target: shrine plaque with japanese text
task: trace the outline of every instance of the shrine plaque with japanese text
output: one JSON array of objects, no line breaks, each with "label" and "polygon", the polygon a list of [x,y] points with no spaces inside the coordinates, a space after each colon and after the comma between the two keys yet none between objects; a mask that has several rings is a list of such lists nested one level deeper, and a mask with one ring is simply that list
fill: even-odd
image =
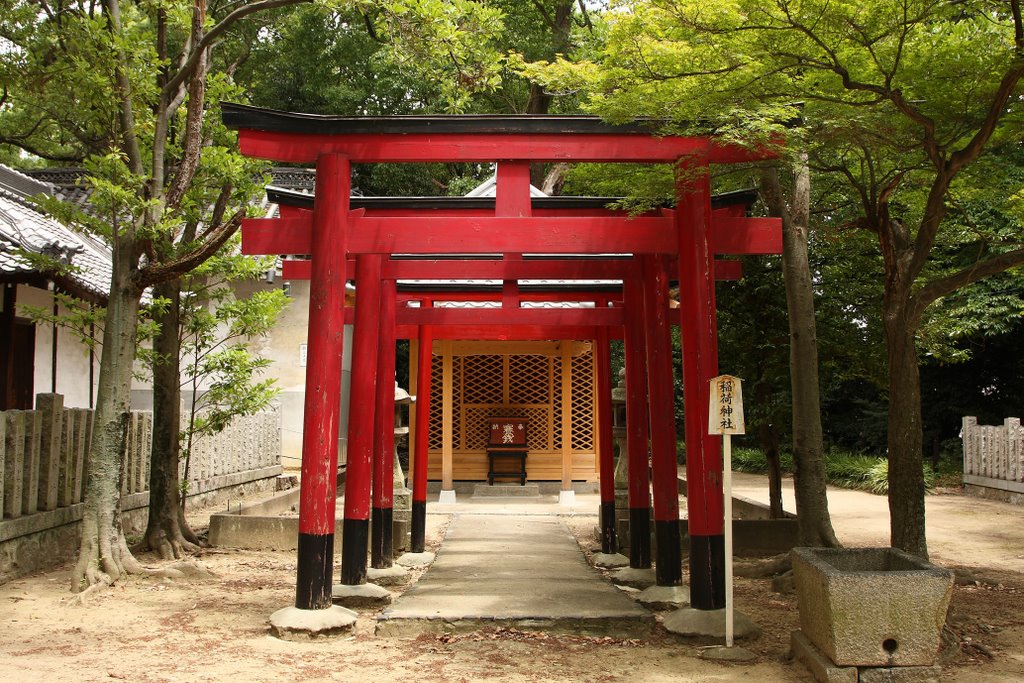
[{"label": "shrine plaque with japanese text", "polygon": [[709,434],[745,434],[745,429],[742,400],[741,379],[728,375],[721,375],[710,380],[709,423]]},{"label": "shrine plaque with japanese text", "polygon": [[527,418],[492,418],[489,422],[488,448],[520,448],[525,449],[527,445]]}]

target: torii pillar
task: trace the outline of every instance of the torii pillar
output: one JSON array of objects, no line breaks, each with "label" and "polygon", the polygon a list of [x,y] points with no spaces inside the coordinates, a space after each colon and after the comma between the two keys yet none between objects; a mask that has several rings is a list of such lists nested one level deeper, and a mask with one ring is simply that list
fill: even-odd
[{"label": "torii pillar", "polygon": [[380,311],[382,257],[378,254],[367,254],[356,257],[356,299],[349,416],[349,437],[344,508],[345,512],[342,543],[342,563],[341,584],[345,586],[358,586],[366,583],[372,470],[375,425],[378,319]]},{"label": "torii pillar", "polygon": [[385,280],[382,284],[379,324],[379,347],[378,351],[375,420],[375,437],[372,490],[371,538],[371,567],[375,569],[387,569],[393,566],[393,506],[395,423],[394,419],[395,395],[392,379],[395,374],[395,280]]},{"label": "torii pillar", "polygon": [[677,201],[676,218],[679,235],[680,324],[682,337],[688,526],[690,541],[690,575],[691,607],[702,610],[715,610],[725,608],[724,545],[724,506],[722,486],[722,464],[718,438],[708,434],[709,382],[718,372],[715,295],[714,286],[714,258],[709,231],[711,223],[711,202],[709,166],[706,161],[684,166],[677,181]]},{"label": "torii pillar", "polygon": [[425,325],[419,327],[417,358],[417,380],[415,414],[415,432],[412,446],[413,456],[413,488],[410,552],[418,554],[425,552],[425,537],[430,406],[432,354],[432,346],[433,342],[431,328]]},{"label": "torii pillar", "polygon": [[[657,552],[656,566],[656,580],[659,587],[677,587],[682,585],[681,546],[679,518],[673,382],[663,380],[674,376],[671,354],[667,269],[663,258],[656,255],[642,256],[644,289],[644,325],[646,334],[651,453],[653,480],[653,503]],[[681,591],[679,601],[684,602],[688,597]]]},{"label": "torii pillar", "polygon": [[618,545],[615,515],[614,465],[611,394],[612,389],[609,332],[608,327],[601,327],[598,332],[595,349],[597,408],[597,448],[598,452],[600,488],[601,552],[606,555],[618,554]]},{"label": "torii pillar", "polygon": [[295,606],[276,611],[270,618],[272,630],[280,637],[338,632],[351,628],[357,618],[354,612],[332,604],[332,582],[343,342],[346,271],[345,241],[349,208],[351,166],[347,158],[339,154],[324,154],[317,159],[316,198],[313,211],[311,250],[312,260],[305,401],[304,406],[299,525]]},{"label": "torii pillar", "polygon": [[648,455],[648,418],[647,375],[645,369],[645,332],[643,326],[643,295],[642,284],[637,277],[624,280],[624,303],[626,318],[624,329],[625,348],[628,470],[628,497],[630,548],[629,557],[631,569],[650,570],[652,562],[650,528],[650,493]]}]

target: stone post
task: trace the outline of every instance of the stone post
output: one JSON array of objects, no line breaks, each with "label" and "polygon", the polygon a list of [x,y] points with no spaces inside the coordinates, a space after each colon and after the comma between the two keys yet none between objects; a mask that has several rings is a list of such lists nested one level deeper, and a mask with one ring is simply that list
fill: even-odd
[{"label": "stone post", "polygon": [[1011,481],[1020,482],[1024,477],[1024,462],[1021,461],[1024,456],[1024,448],[1022,448],[1022,437],[1021,422],[1019,418],[1006,418],[1005,422],[1005,426],[1007,434],[1007,447],[1008,479]]},{"label": "stone post", "polygon": [[90,448],[93,419],[93,412],[86,409],[75,409],[74,452],[74,489],[73,503],[82,502],[86,476],[88,472],[90,457]]},{"label": "stone post", "polygon": [[4,418],[6,425],[4,442],[5,446],[4,479],[3,516],[9,518],[21,517],[23,501],[25,432],[25,411],[14,410],[4,412]]},{"label": "stone post", "polygon": [[58,507],[65,507],[73,504],[74,488],[74,476],[75,464],[74,460],[75,430],[77,426],[74,410],[69,409],[62,409],[62,415],[59,454],[58,487],[58,496],[57,503]]},{"label": "stone post", "polygon": [[6,421],[4,413],[0,411],[0,521],[3,518],[5,509],[5,478],[7,454],[6,441]]},{"label": "stone post", "polygon": [[40,439],[41,423],[40,414],[33,410],[23,411],[24,419],[24,453],[22,499],[22,513],[27,515],[36,512],[38,505],[39,491]]},{"label": "stone post", "polygon": [[58,506],[61,469],[61,455],[63,416],[63,396],[59,394],[38,394],[36,398],[36,409],[40,414],[41,425],[40,446],[40,468],[38,510],[54,510]]},{"label": "stone post", "polygon": [[976,439],[977,419],[972,416],[965,416],[962,421],[962,439],[964,460],[963,467],[964,474],[977,474],[978,470],[977,463],[977,446]]}]

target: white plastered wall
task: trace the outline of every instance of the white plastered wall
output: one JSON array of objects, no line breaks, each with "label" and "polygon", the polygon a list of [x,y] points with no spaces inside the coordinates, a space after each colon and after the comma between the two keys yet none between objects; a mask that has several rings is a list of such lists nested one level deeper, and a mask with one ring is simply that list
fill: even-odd
[{"label": "white plastered wall", "polygon": [[[87,408],[91,407],[90,392],[94,401],[99,372],[99,346],[94,357],[90,359],[89,349],[72,331],[58,326],[56,330],[57,348],[57,372],[54,376],[52,357],[54,332],[52,324],[40,323],[35,326],[35,345],[33,395],[53,391],[55,377],[56,393],[63,394],[65,407]],[[19,284],[16,296],[19,309],[21,305],[28,305],[52,310],[53,298],[49,291]],[[58,307],[58,313],[66,312],[62,307]],[[16,315],[25,318],[20,309]],[[98,337],[102,332],[98,329],[94,332]],[[92,364],[92,372],[90,376],[90,360]]]}]

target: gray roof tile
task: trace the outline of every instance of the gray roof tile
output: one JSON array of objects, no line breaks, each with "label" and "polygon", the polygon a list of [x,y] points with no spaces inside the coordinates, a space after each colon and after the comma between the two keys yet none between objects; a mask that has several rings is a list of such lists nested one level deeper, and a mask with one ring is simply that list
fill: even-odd
[{"label": "gray roof tile", "polygon": [[112,264],[110,251],[106,246],[89,236],[80,234],[46,215],[36,208],[29,197],[41,193],[52,193],[53,188],[49,183],[36,180],[0,164],[0,273],[31,273],[38,270],[20,254],[20,250],[43,253],[50,249],[54,254],[69,257],[73,269],[64,276],[75,284],[96,295],[105,298],[109,290]]}]

